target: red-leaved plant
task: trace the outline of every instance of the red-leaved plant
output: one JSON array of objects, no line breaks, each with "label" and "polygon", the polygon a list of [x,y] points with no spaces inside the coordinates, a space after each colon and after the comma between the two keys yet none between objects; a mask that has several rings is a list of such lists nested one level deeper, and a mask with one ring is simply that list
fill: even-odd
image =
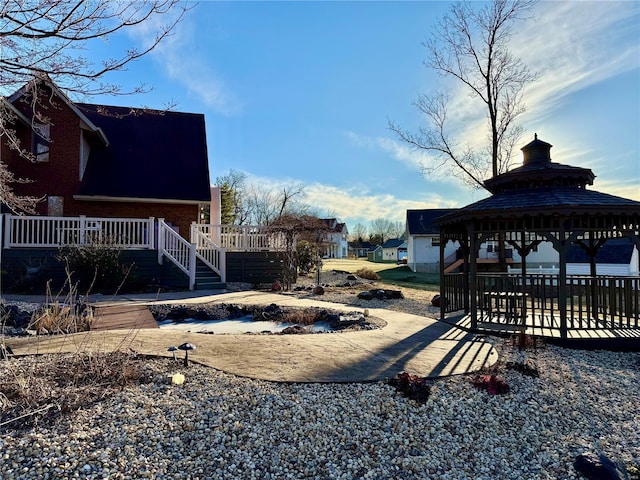
[{"label": "red-leaved plant", "polygon": [[484,390],[490,395],[505,394],[509,392],[510,388],[508,384],[503,380],[499,378],[495,375],[479,375],[474,378],[473,382],[474,386],[478,389]]},{"label": "red-leaved plant", "polygon": [[390,380],[389,383],[397,389],[395,390],[402,393],[407,397],[421,403],[425,403],[429,397],[430,391],[430,387],[428,383],[428,379],[425,377],[421,377],[416,375],[412,375],[406,372],[401,372],[395,378]]}]

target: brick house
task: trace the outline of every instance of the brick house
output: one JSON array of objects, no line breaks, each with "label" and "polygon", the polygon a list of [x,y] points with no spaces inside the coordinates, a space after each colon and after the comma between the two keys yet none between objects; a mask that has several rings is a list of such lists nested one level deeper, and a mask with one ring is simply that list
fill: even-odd
[{"label": "brick house", "polygon": [[61,246],[91,244],[96,238],[113,240],[122,250],[123,260],[135,265],[135,277],[150,286],[197,289],[225,288],[225,281],[262,283],[283,277],[282,240],[259,227],[201,223],[202,208],[209,205],[212,219],[219,218],[219,202],[212,201],[204,115],[72,102],[48,77],[40,77],[6,98],[0,97],[0,107],[23,148],[33,153],[34,161],[30,162],[8,146],[6,136],[0,140],[0,159],[17,178],[28,179],[28,183],[15,182],[12,186],[16,195],[38,197],[35,215],[16,215],[4,205],[0,205],[0,264],[4,286],[36,271],[45,279],[65,280],[65,273],[56,256]]},{"label": "brick house", "polygon": [[37,214],[51,216],[80,216],[134,218],[163,218],[184,236],[188,235],[191,223],[198,220],[201,205],[210,203],[210,187],[204,115],[142,109],[73,103],[50,79],[41,79],[39,86],[43,112],[48,121],[39,125],[31,113],[31,90],[25,86],[6,99],[15,114],[14,127],[23,147],[30,146],[36,160],[30,163],[2,142],[0,157],[16,177],[30,179],[31,183],[18,183],[12,186],[17,194],[38,197]]}]

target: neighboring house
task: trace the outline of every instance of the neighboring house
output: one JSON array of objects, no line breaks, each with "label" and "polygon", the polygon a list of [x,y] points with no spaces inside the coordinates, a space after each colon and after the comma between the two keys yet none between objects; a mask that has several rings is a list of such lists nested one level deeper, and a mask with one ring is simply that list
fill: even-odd
[{"label": "neighboring house", "polygon": [[[609,240],[599,249],[595,258],[597,275],[624,276],[637,276],[639,273],[639,255],[637,247],[627,238]],[[567,254],[567,275],[590,275],[590,261],[588,256],[584,250],[575,244],[569,250]]]},{"label": "neighboring house", "polygon": [[340,259],[348,257],[348,231],[345,223],[338,222],[336,218],[321,219],[321,221],[331,230],[325,234],[324,241],[326,245],[323,254],[324,258],[335,258]]},{"label": "neighboring house", "polygon": [[407,247],[405,242],[401,239],[396,238],[394,239],[390,239],[384,242],[382,246],[382,253],[383,261],[388,262],[396,262],[400,259],[400,255],[402,255],[402,258],[406,257]]},{"label": "neighboring house", "polygon": [[[407,231],[406,237],[407,251],[407,264],[413,272],[438,273],[440,264],[440,246],[439,229],[433,224],[433,220],[437,218],[454,212],[454,209],[427,209],[423,210],[407,210],[407,217],[406,221]],[[448,264],[453,264],[456,260],[456,250],[460,246],[456,243],[449,242],[445,248],[445,258]]]},{"label": "neighboring house", "polygon": [[33,163],[20,157],[17,152],[2,143],[1,158],[16,177],[30,179],[30,183],[13,184],[16,194],[42,198],[36,209],[39,215],[135,218],[163,218],[184,236],[188,236],[190,224],[198,221],[201,206],[210,203],[210,186],[204,114],[197,114],[74,103],[47,77],[39,81],[48,123],[39,125],[33,120],[42,137],[33,132],[28,88],[24,87],[6,99],[16,114],[14,126],[23,146],[31,146],[36,159]]},{"label": "neighboring house", "polygon": [[381,245],[372,245],[367,253],[367,260],[373,262],[382,262],[383,260],[383,250]]},{"label": "neighboring house", "polygon": [[371,249],[372,245],[369,241],[355,241],[353,242],[349,242],[348,246],[349,250],[349,256],[355,258],[366,258],[369,250]]},{"label": "neighboring house", "polygon": [[[432,222],[437,218],[455,212],[455,209],[426,209],[424,210],[407,210],[407,263],[411,270],[415,272],[438,273],[440,264],[440,243],[439,230]],[[550,242],[541,242],[526,256],[527,268],[549,268],[558,264],[558,255]],[[478,250],[478,264],[482,265],[499,263],[498,241],[490,240],[481,244]],[[445,269],[451,269],[447,273],[460,267],[463,263],[462,254],[458,250],[459,246],[458,242],[448,242],[444,250],[445,264]],[[512,265],[521,263],[521,257],[512,246],[506,243],[505,254],[507,263]]]}]

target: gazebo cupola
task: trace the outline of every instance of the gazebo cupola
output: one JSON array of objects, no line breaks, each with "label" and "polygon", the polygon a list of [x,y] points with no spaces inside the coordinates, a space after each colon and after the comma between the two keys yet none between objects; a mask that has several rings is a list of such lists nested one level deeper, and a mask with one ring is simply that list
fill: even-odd
[{"label": "gazebo cupola", "polygon": [[550,152],[552,145],[539,139],[536,134],[534,140],[522,148],[523,156],[523,165],[519,167],[485,181],[485,187],[493,194],[514,190],[551,187],[565,187],[585,189],[587,185],[593,185],[595,176],[590,169],[560,164],[552,162]]}]

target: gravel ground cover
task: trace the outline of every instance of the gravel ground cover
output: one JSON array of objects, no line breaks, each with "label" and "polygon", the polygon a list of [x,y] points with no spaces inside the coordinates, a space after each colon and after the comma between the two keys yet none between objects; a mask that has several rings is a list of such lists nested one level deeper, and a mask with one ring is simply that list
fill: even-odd
[{"label": "gravel ground cover", "polygon": [[[114,479],[158,478],[166,479],[584,479],[572,465],[577,455],[586,453],[603,454],[635,473],[640,465],[640,423],[637,419],[640,391],[640,353],[572,350],[543,345],[521,351],[508,339],[493,339],[502,359],[485,375],[495,375],[509,387],[507,394],[493,395],[474,386],[482,376],[466,375],[429,381],[430,397],[422,404],[405,397],[386,382],[359,384],[284,384],[241,378],[194,364],[186,370],[178,361],[130,356],[128,381],[95,380],[84,391],[84,402],[77,399],[78,380],[64,382],[65,376],[77,377],[78,361],[105,366],[117,363],[58,356],[31,357],[0,361],[0,405],[13,400],[6,395],[8,382],[26,387],[30,382],[15,376],[44,365],[55,375],[46,380],[48,404],[55,405],[57,399],[68,399],[59,413],[55,407],[48,414],[30,416],[26,422],[12,422],[0,427],[0,479],[50,479],[65,478]],[[304,289],[291,294],[371,308],[387,308],[430,316],[438,313],[429,303],[434,293],[403,290],[403,300],[357,300],[357,293],[377,286],[366,281],[343,287],[325,281],[325,295],[315,295]],[[167,384],[166,375],[180,371],[187,378],[183,385]],[[75,369],[53,368],[60,361],[73,362]],[[515,367],[534,365],[537,377]],[[3,414],[0,424],[10,419]]]},{"label": "gravel ground cover", "polygon": [[[143,382],[110,391],[105,397],[82,408],[18,430],[6,429],[0,433],[0,477],[4,479],[90,478],[289,479],[523,479],[557,479],[582,478],[571,465],[577,455],[587,452],[603,453],[631,469],[640,464],[640,426],[636,418],[640,392],[640,356],[636,353],[592,352],[565,350],[552,346],[525,352],[513,350],[507,340],[502,348],[503,360],[494,372],[510,386],[509,394],[493,395],[474,387],[471,376],[450,377],[431,382],[429,399],[423,404],[406,398],[384,382],[368,384],[281,384],[236,377],[195,365],[186,370],[170,359],[144,359]],[[523,356],[537,365],[538,378],[505,367],[507,361],[521,361]],[[0,362],[2,379],[11,373],[11,361],[50,362],[50,358],[32,358]],[[164,380],[166,374],[179,370],[187,376],[184,385],[169,385]]]}]

